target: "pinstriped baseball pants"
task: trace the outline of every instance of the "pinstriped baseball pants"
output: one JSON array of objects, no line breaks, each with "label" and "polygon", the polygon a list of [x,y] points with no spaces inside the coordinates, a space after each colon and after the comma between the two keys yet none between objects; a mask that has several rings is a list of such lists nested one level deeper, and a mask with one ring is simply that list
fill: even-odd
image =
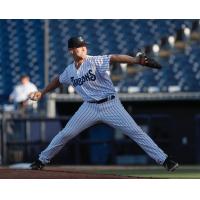
[{"label": "pinstriped baseball pants", "polygon": [[64,128],[56,135],[48,146],[45,150],[40,153],[39,159],[44,163],[49,163],[52,158],[61,150],[68,141],[76,136],[84,130],[89,127],[97,123],[98,122],[102,122],[119,129],[128,136],[134,141],[153,159],[160,165],[164,162],[167,156],[154,142],[135,122],[133,119],[124,108],[119,99],[115,97],[115,99],[99,104],[84,102],[78,110],[72,117],[68,122]]}]

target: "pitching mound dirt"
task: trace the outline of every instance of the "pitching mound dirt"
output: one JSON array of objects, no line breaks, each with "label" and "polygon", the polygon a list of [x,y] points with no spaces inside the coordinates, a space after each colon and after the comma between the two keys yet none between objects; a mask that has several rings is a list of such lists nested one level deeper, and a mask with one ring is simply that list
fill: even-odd
[{"label": "pitching mound dirt", "polygon": [[133,178],[135,177],[124,176],[114,175],[100,174],[96,174],[92,172],[85,172],[64,170],[55,168],[46,168],[43,170],[33,170],[17,169],[13,169],[1,168],[0,171],[0,179],[124,179]]}]

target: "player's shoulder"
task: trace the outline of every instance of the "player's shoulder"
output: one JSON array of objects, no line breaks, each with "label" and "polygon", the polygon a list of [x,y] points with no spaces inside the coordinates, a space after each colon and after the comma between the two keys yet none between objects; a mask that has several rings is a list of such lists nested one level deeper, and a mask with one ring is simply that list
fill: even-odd
[{"label": "player's shoulder", "polygon": [[96,56],[87,55],[86,59],[89,60],[94,59],[98,59],[104,56],[105,55],[94,55]]},{"label": "player's shoulder", "polygon": [[111,55],[98,55],[92,56],[88,55],[87,58],[88,61],[97,61],[97,62],[105,59],[109,57]]},{"label": "player's shoulder", "polygon": [[65,72],[71,71],[73,67],[74,63],[73,61],[72,63],[68,64],[64,69]]},{"label": "player's shoulder", "polygon": [[90,61],[95,59],[96,56],[87,55],[86,57],[86,61]]}]

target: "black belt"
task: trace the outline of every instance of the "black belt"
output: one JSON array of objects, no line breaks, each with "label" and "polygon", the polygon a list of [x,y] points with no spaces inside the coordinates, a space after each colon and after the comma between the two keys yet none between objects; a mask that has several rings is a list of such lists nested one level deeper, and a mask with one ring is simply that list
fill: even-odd
[{"label": "black belt", "polygon": [[108,97],[97,101],[89,101],[89,103],[93,103],[100,104],[106,102],[115,98],[115,97],[116,96],[112,95]]}]

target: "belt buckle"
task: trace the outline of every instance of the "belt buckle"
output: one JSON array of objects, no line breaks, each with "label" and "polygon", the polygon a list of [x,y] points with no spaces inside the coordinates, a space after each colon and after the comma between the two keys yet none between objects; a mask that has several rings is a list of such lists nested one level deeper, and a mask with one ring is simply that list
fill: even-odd
[{"label": "belt buckle", "polygon": [[115,97],[116,96],[112,95],[108,97],[110,98],[107,100],[111,100],[115,98]]}]

